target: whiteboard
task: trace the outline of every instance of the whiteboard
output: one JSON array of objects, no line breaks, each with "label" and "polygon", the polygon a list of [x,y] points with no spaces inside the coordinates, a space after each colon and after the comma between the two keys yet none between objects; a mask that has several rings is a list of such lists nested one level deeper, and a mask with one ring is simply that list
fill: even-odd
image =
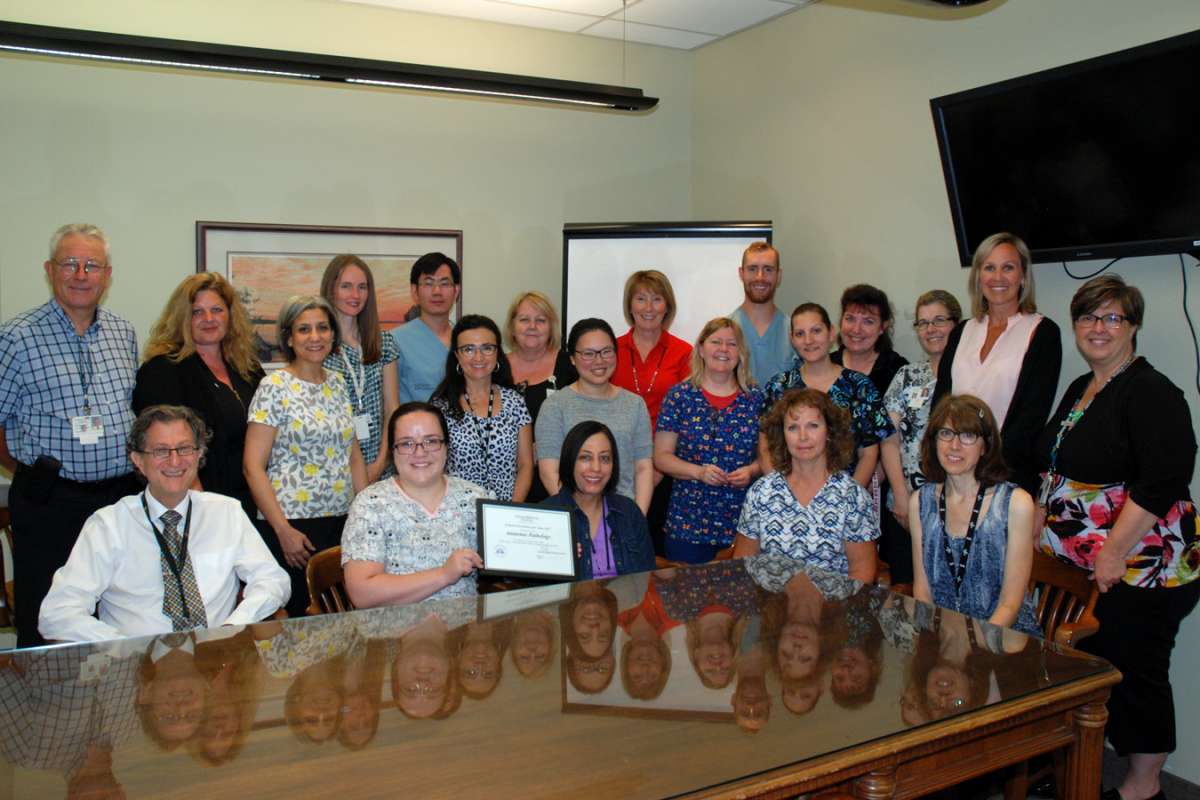
[{"label": "whiteboard", "polygon": [[575,321],[592,316],[607,320],[619,336],[628,330],[622,306],[624,284],[631,272],[654,268],[668,276],[675,294],[677,311],[669,332],[693,345],[705,323],[715,317],[728,315],[743,302],[743,287],[737,272],[745,248],[754,241],[771,240],[771,223],[660,223],[636,225],[569,225],[564,230],[563,341]]}]

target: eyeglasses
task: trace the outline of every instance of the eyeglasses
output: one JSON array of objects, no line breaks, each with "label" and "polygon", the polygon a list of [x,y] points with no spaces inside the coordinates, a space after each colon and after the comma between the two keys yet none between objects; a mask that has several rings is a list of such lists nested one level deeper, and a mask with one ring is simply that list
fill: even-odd
[{"label": "eyeglasses", "polygon": [[957,437],[961,445],[966,446],[971,446],[977,443],[981,437],[979,433],[967,431],[957,431],[947,428],[939,428],[936,432],[937,438],[943,442],[950,442]]},{"label": "eyeglasses", "polygon": [[455,351],[459,354],[469,358],[474,357],[477,352],[485,356],[491,356],[496,354],[498,350],[498,345],[489,343],[478,345],[471,344],[459,346]]},{"label": "eyeglasses", "polygon": [[950,317],[942,316],[937,316],[928,320],[918,320],[912,324],[917,331],[924,331],[930,327],[941,328],[955,324],[956,320]]},{"label": "eyeglasses", "polygon": [[421,288],[428,289],[438,288],[443,289],[449,289],[453,284],[453,280],[444,278],[440,280],[435,280],[430,278],[421,280],[417,283]]},{"label": "eyeglasses", "polygon": [[163,447],[156,447],[149,450],[138,451],[144,454],[150,456],[157,461],[165,461],[169,459],[172,453],[177,454],[179,458],[184,459],[189,458],[199,453],[201,448],[193,445],[183,445],[175,448]]},{"label": "eyeglasses", "polygon": [[1101,321],[1105,330],[1118,330],[1130,317],[1114,313],[1104,315],[1082,314],[1074,320],[1075,327],[1083,329],[1092,328],[1097,321]]},{"label": "eyeglasses", "polygon": [[574,354],[586,363],[593,362],[598,358],[606,361],[614,357],[616,353],[616,349],[610,346],[599,350],[576,350]]},{"label": "eyeglasses", "polygon": [[107,269],[108,265],[90,258],[81,263],[76,257],[69,257],[59,261],[53,262],[63,276],[68,277],[72,276],[77,273],[81,266],[86,276]]},{"label": "eyeglasses", "polygon": [[578,664],[577,669],[581,674],[589,674],[606,675],[611,673],[611,664],[606,661],[602,662],[582,662]]},{"label": "eyeglasses", "polygon": [[412,455],[419,449],[423,450],[427,453],[434,453],[441,450],[445,442],[444,438],[436,437],[428,437],[421,441],[409,439],[401,440],[395,443],[394,450],[399,453],[405,455]]}]

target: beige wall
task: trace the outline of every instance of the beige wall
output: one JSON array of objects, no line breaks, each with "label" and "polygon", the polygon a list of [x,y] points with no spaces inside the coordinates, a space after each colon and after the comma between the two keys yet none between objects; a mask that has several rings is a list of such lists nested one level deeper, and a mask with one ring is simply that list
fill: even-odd
[{"label": "beige wall", "polygon": [[[629,46],[627,82],[663,99],[659,109],[643,114],[585,111],[550,106],[89,64],[0,55],[0,174],[0,212],[7,234],[0,238],[0,319],[43,301],[49,290],[39,276],[49,234],[60,222],[84,219],[103,226],[113,239],[115,270],[108,306],[134,322],[143,340],[171,287],[194,268],[194,222],[198,219],[464,229],[465,300],[470,310],[500,316],[518,289],[537,287],[557,298],[561,290],[561,229],[564,222],[687,218],[690,202],[691,54],[658,48]],[[8,20],[303,51],[326,52],[606,83],[622,83],[622,54],[619,42],[319,0],[63,2],[7,0],[4,15]]]},{"label": "beige wall", "polygon": [[[898,347],[911,357],[919,352],[909,327],[915,295],[931,287],[951,288],[965,303],[965,272],[958,268],[952,227],[928,103],[931,98],[1200,28],[1200,5],[1193,0],[1157,0],[1148,4],[1121,0],[1007,0],[955,20],[905,15],[906,5],[892,0],[825,0],[792,15],[699,50],[696,55],[693,142],[693,213],[698,218],[757,217],[774,219],[784,265],[783,306],[814,299],[835,309],[842,287],[863,280],[886,289],[902,316]],[[1140,338],[1142,353],[1186,391],[1189,403],[1196,409],[1193,344],[1182,313],[1179,261],[1173,256],[1126,260],[1114,268],[1145,291],[1150,315]],[[1200,613],[1186,621],[1174,659],[1172,678],[1179,712],[1180,749],[1170,761],[1172,771],[1200,783]],[[1064,378],[1073,378],[1085,369],[1070,338],[1066,307],[1078,284],[1065,276],[1059,263],[1036,267],[1039,304],[1066,332]],[[1191,284],[1200,284],[1200,273],[1186,256]],[[1100,265],[1072,264],[1077,275]],[[1193,287],[1188,298],[1195,309],[1200,290]]]}]

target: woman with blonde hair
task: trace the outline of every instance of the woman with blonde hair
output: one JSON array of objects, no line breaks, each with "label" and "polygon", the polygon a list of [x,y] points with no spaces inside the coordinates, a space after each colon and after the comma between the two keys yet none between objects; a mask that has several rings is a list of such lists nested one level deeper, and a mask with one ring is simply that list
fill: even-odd
[{"label": "woman with blonde hair", "polygon": [[[510,305],[504,323],[504,340],[509,349],[507,356],[514,388],[523,395],[530,418],[535,425],[542,405],[549,395],[577,381],[579,376],[569,356],[561,347],[559,318],[550,299],[540,291],[525,291],[518,295]],[[538,470],[534,469],[531,484],[525,500],[529,502],[539,502],[548,496]]]},{"label": "woman with blonde hair", "polygon": [[220,273],[202,272],[189,276],[176,287],[151,331],[144,362],[138,371],[131,404],[135,414],[154,404],[184,405],[196,411],[213,435],[198,477],[201,489],[237,498],[252,519],[257,512],[242,470],[247,410],[264,373],[256,354],[255,340],[248,314],[231,284]]},{"label": "woman with blonde hair", "polygon": [[1062,356],[1061,335],[1057,324],[1037,312],[1031,257],[1027,244],[1012,233],[997,233],[985,239],[975,252],[967,283],[971,304],[971,318],[957,326],[949,336],[940,362],[933,404],[948,394],[970,394],[985,401],[1000,425],[1003,459],[1012,472],[1012,481],[1031,494],[1036,494],[1038,485],[1034,456],[1035,442],[1049,416],[1058,385]]},{"label": "woman with blonde hair", "polygon": [[367,468],[368,483],[377,480],[391,464],[390,457],[384,442],[385,422],[399,405],[398,371],[391,367],[399,357],[399,350],[392,336],[382,334],[374,278],[369,266],[359,256],[344,254],[333,258],[327,266],[321,281],[320,294],[335,309],[340,336],[338,348],[326,357],[323,367],[343,376],[347,385],[354,414],[355,431]]},{"label": "woman with blonde hair", "polygon": [[710,320],[701,331],[692,352],[691,377],[670,390],[662,404],[655,441],[655,467],[674,479],[665,523],[666,555],[670,559],[694,563],[710,562],[719,550],[732,544],[738,518],[749,484],[762,473],[757,457],[759,422],[764,396],[749,381],[749,354],[743,333],[737,322],[725,316]]}]

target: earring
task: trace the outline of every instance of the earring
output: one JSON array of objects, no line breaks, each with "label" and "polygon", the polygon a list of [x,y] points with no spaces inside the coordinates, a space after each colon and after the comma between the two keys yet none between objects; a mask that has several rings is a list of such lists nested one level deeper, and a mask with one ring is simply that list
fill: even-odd
[{"label": "earring", "polygon": [[461,375],[463,374],[461,363],[456,363],[455,368],[458,374]]},{"label": "earring", "polygon": [[494,366],[493,371],[493,373],[498,373],[499,371],[500,366],[498,360],[497,362]]}]

